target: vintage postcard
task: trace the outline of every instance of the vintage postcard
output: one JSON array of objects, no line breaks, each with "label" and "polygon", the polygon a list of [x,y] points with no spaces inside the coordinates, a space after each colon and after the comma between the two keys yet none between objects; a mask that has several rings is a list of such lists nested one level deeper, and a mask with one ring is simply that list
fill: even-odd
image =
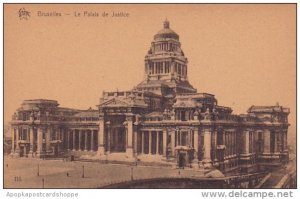
[{"label": "vintage postcard", "polygon": [[3,166],[4,170],[3,189],[44,188],[67,188],[104,189],[118,188],[135,189],[139,188],[154,189],[234,189],[297,188],[296,176],[296,4],[3,4],[4,40],[4,146]]}]

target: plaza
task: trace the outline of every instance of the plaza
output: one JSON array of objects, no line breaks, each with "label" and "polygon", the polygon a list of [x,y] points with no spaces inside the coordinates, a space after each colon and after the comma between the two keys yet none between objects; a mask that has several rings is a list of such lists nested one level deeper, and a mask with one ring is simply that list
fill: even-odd
[{"label": "plaza", "polygon": [[[39,159],[17,158],[10,158],[6,156],[4,159],[4,188],[43,188],[43,178],[44,180],[44,188],[100,188],[106,185],[112,184],[124,181],[130,181],[133,175],[133,179],[146,179],[158,177],[173,177],[184,176],[188,177],[195,176],[203,176],[203,171],[183,170],[181,169],[179,174],[178,169],[169,167],[149,166],[135,166],[120,164],[109,164],[97,162],[66,162],[61,159],[57,160],[48,160],[44,161]],[[83,171],[83,165],[84,167],[84,178],[82,177]],[[131,171],[133,174],[131,177]]]}]

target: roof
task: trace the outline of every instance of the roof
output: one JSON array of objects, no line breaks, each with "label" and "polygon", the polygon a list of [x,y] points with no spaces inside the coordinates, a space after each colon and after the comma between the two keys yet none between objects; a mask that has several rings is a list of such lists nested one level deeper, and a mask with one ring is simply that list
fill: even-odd
[{"label": "roof", "polygon": [[70,112],[74,112],[83,111],[81,110],[72,108],[62,107],[58,107],[58,110],[61,111],[68,112],[66,111]]},{"label": "roof", "polygon": [[[197,106],[196,102],[191,99],[186,99],[188,100],[177,100],[175,104],[172,106],[175,108],[192,108]],[[200,103],[199,105],[201,106]]]},{"label": "roof", "polygon": [[140,83],[139,83],[137,87],[143,86],[143,87],[147,86],[145,87],[152,87],[153,85],[157,85],[158,87],[161,86],[167,86],[167,85],[166,81],[162,80],[151,80],[147,81],[144,81]]},{"label": "roof", "polygon": [[277,105],[275,106],[251,106],[248,110],[247,112],[249,113],[253,112],[254,113],[265,113],[282,112],[289,113],[290,111],[289,109],[282,106]]},{"label": "roof", "polygon": [[42,99],[26,99],[28,100],[24,100],[23,102],[27,102],[38,103],[44,103],[42,102],[47,103],[57,103],[57,101],[56,100]]},{"label": "roof", "polygon": [[162,39],[167,38],[172,38],[178,40],[179,40],[179,36],[176,32],[171,29],[170,30],[170,25],[169,21],[166,20],[164,23],[164,28],[159,31],[158,32],[154,37],[155,41],[157,39],[164,38]]},{"label": "roof", "polygon": [[74,117],[98,117],[98,111],[96,110],[90,110],[86,111],[80,112],[74,115]]},{"label": "roof", "polygon": [[57,106],[59,105],[57,101],[56,100],[40,99],[29,99],[27,100],[23,100],[22,105],[27,105],[31,104],[29,105],[43,104],[47,105],[51,104],[52,105]]},{"label": "roof", "polygon": [[136,107],[147,108],[148,105],[145,102],[143,98],[137,98],[133,99],[122,97],[113,97],[115,98],[107,99],[103,100],[98,106],[99,107]]}]

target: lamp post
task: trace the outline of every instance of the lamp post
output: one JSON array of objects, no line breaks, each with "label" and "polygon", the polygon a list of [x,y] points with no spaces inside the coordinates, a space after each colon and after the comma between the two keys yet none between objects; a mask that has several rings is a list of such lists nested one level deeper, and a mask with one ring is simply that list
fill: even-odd
[{"label": "lamp post", "polygon": [[131,167],[131,181],[133,181],[133,167]]},{"label": "lamp post", "polygon": [[84,178],[84,164],[82,167],[82,178]]}]

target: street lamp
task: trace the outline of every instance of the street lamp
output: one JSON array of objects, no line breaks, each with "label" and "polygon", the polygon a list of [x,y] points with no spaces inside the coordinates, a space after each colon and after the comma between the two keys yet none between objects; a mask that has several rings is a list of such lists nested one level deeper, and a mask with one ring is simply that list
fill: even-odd
[{"label": "street lamp", "polygon": [[131,181],[133,181],[133,167],[131,167]]}]

